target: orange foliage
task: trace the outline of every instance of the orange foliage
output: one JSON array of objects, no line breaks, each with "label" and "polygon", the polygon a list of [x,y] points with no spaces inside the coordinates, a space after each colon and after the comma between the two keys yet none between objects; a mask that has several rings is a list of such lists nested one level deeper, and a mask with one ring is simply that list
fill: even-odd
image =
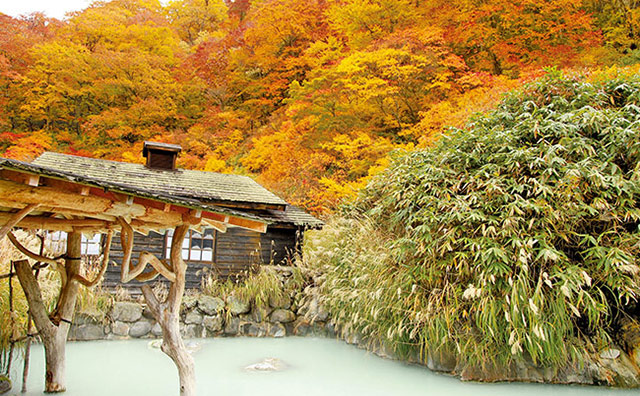
[{"label": "orange foliage", "polygon": [[20,20],[0,14],[0,149],[7,157],[30,160],[46,149],[141,163],[142,141],[150,139],[180,144],[184,148],[178,165],[189,168],[250,174],[289,201],[320,213],[332,210],[342,200],[352,198],[369,179],[387,165],[389,151],[430,145],[448,126],[463,126],[475,112],[489,111],[505,92],[538,75],[542,66],[570,67],[597,64],[621,51],[633,59],[639,36],[625,33],[636,28],[640,8],[627,9],[608,2],[588,0],[461,0],[424,2],[409,0],[173,0],[163,5],[159,0],[117,0],[95,3],[64,21],[49,20],[38,14]]}]

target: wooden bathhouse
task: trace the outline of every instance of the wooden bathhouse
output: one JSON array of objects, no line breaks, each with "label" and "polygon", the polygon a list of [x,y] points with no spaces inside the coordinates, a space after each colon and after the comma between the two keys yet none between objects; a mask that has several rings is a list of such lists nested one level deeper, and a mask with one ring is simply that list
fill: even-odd
[{"label": "wooden bathhouse", "polygon": [[[303,210],[289,204],[247,176],[181,169],[176,167],[176,160],[181,146],[145,141],[143,155],[146,159],[146,165],[97,159],[50,152],[44,153],[31,163],[32,170],[45,175],[62,177],[93,186],[101,187],[106,191],[130,192],[136,196],[145,196],[160,202],[155,206],[167,212],[173,206],[187,206],[205,211],[209,208],[216,208],[217,212],[228,213],[227,221],[207,220],[199,230],[191,229],[182,244],[182,257],[188,264],[186,282],[187,289],[200,287],[203,277],[212,273],[223,279],[243,275],[254,266],[265,264],[288,264],[300,247],[306,229],[322,227],[323,223]],[[160,258],[169,259],[173,229],[137,230],[133,253],[133,265],[141,251],[147,251]],[[83,236],[82,253],[88,255],[98,255],[105,235]],[[104,277],[103,286],[114,287],[120,283],[120,266],[108,266]],[[111,251],[111,259],[119,265],[124,256],[117,233]],[[64,233],[52,233],[53,241],[65,239]],[[124,285],[137,290],[140,283],[133,281]]]}]

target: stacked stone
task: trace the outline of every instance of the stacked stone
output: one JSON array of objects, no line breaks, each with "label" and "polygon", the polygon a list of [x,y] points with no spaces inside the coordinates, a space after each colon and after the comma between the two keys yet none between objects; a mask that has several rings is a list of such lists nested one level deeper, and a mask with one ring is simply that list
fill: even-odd
[{"label": "stacked stone", "polygon": [[[314,288],[308,288],[294,297],[286,297],[276,301],[269,301],[266,307],[256,307],[249,302],[232,295],[224,301],[220,298],[206,295],[188,296],[184,298],[181,314],[181,330],[184,338],[198,338],[222,336],[281,337],[288,335],[314,335],[319,336],[334,335],[332,327],[328,322],[328,313],[322,307],[319,301],[319,295]],[[161,338],[161,328],[155,321],[147,308],[142,304],[135,302],[115,302],[110,312],[106,315],[82,313],[77,313],[69,336],[70,340],[125,339],[134,338]]]}]

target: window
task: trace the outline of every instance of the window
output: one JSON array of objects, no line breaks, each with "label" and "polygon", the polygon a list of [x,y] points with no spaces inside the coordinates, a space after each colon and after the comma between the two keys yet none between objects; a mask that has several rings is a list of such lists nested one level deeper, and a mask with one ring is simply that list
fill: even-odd
[{"label": "window", "polygon": [[[213,229],[205,229],[203,233],[200,233],[192,230],[186,235],[182,245],[182,256],[183,260],[193,261],[212,262],[214,261],[216,231]],[[166,245],[165,258],[170,258],[173,230],[168,230],[166,236]]]},{"label": "window", "polygon": [[[101,252],[101,234],[96,234],[89,238],[82,234],[81,243],[81,255],[98,256]],[[59,254],[63,254],[66,250],[67,233],[60,231],[48,233],[49,247],[51,250]]]}]

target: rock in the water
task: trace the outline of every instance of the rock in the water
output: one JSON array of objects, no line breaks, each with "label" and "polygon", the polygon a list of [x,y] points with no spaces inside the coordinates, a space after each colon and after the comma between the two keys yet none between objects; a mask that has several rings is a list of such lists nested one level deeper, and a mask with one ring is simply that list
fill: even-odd
[{"label": "rock in the water", "polygon": [[235,296],[232,295],[227,297],[226,301],[228,310],[232,315],[236,315],[243,314],[249,312],[250,308],[250,303],[242,300]]},{"label": "rock in the water", "polygon": [[295,314],[291,311],[283,309],[276,309],[271,313],[270,317],[270,321],[273,322],[286,323],[293,322],[296,318]]},{"label": "rock in the water", "polygon": [[160,349],[163,341],[159,339],[155,339],[157,340],[153,340],[148,343],[148,347],[151,348],[156,349]]},{"label": "rock in the water", "polygon": [[134,322],[140,319],[142,315],[143,309],[141,305],[136,303],[130,302],[116,302],[113,307],[111,315],[112,319],[116,321],[127,322]]},{"label": "rock in the water", "polygon": [[0,394],[4,394],[8,392],[12,389],[12,384],[10,378],[4,375],[0,375]]},{"label": "rock in the water", "polygon": [[223,300],[217,297],[213,297],[205,295],[200,295],[198,298],[198,310],[204,314],[210,316],[218,314],[222,312],[225,304]]},{"label": "rock in the water", "polygon": [[130,327],[129,334],[131,337],[138,338],[145,336],[151,331],[151,324],[147,321],[140,321],[135,323]]},{"label": "rock in the water", "polygon": [[245,370],[250,371],[272,372],[273,371],[281,371],[287,368],[287,366],[284,362],[279,359],[275,358],[266,358],[260,362],[249,365],[245,367]]}]

